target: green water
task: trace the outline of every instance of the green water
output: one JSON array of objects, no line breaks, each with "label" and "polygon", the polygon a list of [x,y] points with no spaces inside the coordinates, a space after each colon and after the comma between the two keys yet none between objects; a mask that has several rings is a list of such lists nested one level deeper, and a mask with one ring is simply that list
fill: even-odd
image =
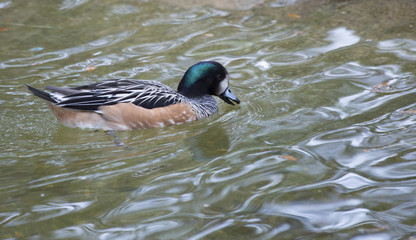
[{"label": "green water", "polygon": [[[167,0],[145,1],[43,0],[39,1],[3,0],[0,4],[0,85],[0,239],[355,239],[414,239],[416,230],[416,5],[414,0],[385,1],[379,0],[355,1],[326,0],[286,1],[171,1]],[[57,122],[45,103],[28,92],[24,84],[40,87],[49,85],[72,86],[91,83],[108,78],[134,78],[160,81],[175,88],[188,67],[201,60],[215,60],[225,65],[229,72],[231,90],[242,102],[237,106],[230,106],[218,100],[220,111],[211,117],[187,124],[156,129],[115,132],[121,145],[116,145],[113,137],[101,131],[68,128]]]}]

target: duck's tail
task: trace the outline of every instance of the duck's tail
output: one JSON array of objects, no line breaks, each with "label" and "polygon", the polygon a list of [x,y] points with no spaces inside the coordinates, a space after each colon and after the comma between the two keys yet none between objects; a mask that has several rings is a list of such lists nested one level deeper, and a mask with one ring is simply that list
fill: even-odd
[{"label": "duck's tail", "polygon": [[32,87],[28,85],[25,86],[36,96],[52,103],[56,104],[57,102],[56,100],[52,98],[51,94],[49,94],[49,93]]}]

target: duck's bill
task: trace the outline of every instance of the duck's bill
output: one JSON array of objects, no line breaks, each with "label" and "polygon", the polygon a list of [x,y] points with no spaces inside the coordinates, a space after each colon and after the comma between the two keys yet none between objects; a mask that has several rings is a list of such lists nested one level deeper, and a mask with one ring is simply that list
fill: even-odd
[{"label": "duck's bill", "polygon": [[223,93],[219,95],[220,98],[227,103],[231,105],[235,105],[234,104],[232,101],[233,101],[238,104],[241,102],[237,99],[237,98],[231,91],[228,87]]}]

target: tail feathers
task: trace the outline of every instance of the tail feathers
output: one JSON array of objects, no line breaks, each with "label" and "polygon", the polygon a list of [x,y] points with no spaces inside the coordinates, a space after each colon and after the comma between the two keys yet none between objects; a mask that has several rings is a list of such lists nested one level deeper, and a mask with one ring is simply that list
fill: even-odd
[{"label": "tail feathers", "polygon": [[80,90],[76,90],[72,88],[67,88],[51,86],[46,86],[45,89],[50,91],[59,93],[63,95],[70,95],[82,93],[82,91]]},{"label": "tail feathers", "polygon": [[46,92],[32,87],[28,85],[26,85],[31,92],[36,96],[50,102],[54,103],[54,104],[58,102],[54,99],[52,97],[49,93]]}]

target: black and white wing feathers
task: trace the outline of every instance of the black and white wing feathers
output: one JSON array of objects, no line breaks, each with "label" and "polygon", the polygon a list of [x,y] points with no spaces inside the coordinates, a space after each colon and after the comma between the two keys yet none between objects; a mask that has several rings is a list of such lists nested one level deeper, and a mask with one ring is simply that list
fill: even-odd
[{"label": "black and white wing feathers", "polygon": [[49,87],[45,88],[54,92],[50,94],[53,101],[53,103],[57,106],[81,110],[98,110],[99,106],[112,105],[119,103],[131,103],[149,109],[166,106],[184,101],[184,97],[169,87],[156,81],[149,81],[129,79],[112,79],[101,82],[77,87],[67,88]]}]

